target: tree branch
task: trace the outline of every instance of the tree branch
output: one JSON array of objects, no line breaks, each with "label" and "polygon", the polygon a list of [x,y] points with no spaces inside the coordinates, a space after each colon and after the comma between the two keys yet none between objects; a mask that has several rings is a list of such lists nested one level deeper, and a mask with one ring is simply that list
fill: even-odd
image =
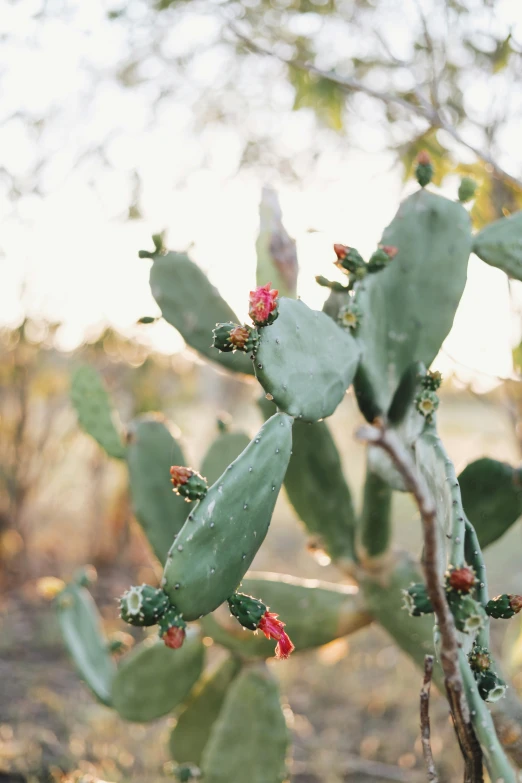
[{"label": "tree branch", "polygon": [[423,754],[426,766],[428,779],[429,783],[438,783],[438,777],[435,766],[433,756],[431,745],[430,720],[429,713],[430,691],[433,671],[434,659],[433,655],[426,655],[424,665],[424,676],[420,696],[420,716],[421,738]]}]

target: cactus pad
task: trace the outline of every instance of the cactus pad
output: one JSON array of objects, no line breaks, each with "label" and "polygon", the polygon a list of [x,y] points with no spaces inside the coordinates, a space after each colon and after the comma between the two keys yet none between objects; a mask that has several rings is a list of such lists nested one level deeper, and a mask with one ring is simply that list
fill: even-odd
[{"label": "cactus pad", "polygon": [[281,706],[278,686],[264,664],[245,668],[231,685],[219,716],[213,728],[202,758],[202,769],[206,783],[227,783],[245,781],[252,783],[282,783],[287,778],[286,763],[288,732],[284,715]]},{"label": "cactus pad", "polygon": [[356,381],[357,396],[374,397],[360,406],[362,411],[375,408],[382,414],[386,414],[405,371],[416,360],[429,367],[450,330],[466,281],[468,260],[471,249],[470,219],[463,206],[422,189],[404,201],[392,223],[385,229],[381,242],[398,248],[397,254],[387,268],[374,275],[368,275],[360,285],[356,300],[363,313],[357,337],[363,347],[361,366],[363,387]]},{"label": "cactus pad", "polygon": [[509,217],[504,217],[485,227],[473,239],[473,251],[485,262],[504,271],[508,276],[520,280],[522,279],[522,211],[518,211]]},{"label": "cactus pad", "polygon": [[181,448],[162,419],[153,415],[146,415],[136,420],[131,427],[127,456],[133,512],[143,529],[156,556],[163,565],[174,537],[184,524],[188,512],[185,500],[173,493],[169,477],[169,471],[172,464],[184,465],[185,461]]},{"label": "cactus pad", "polygon": [[111,705],[111,688],[113,679],[116,673],[116,667],[108,650],[107,641],[103,635],[101,627],[101,619],[95,604],[89,592],[77,584],[71,583],[56,597],[56,605],[62,637],[80,675],[99,700],[106,705]]},{"label": "cactus pad", "polygon": [[209,448],[203,459],[201,467],[201,472],[207,479],[209,485],[213,485],[226,469],[229,464],[235,460],[248,445],[251,439],[243,432],[228,432],[226,431],[219,434]]},{"label": "cactus pad", "polygon": [[201,674],[204,662],[204,648],[196,629],[190,629],[182,647],[177,650],[170,649],[160,640],[147,639],[124,658],[113,681],[112,696],[113,705],[121,717],[130,721],[144,722],[158,718],[168,713],[184,701]]},{"label": "cactus pad", "polygon": [[99,373],[91,366],[81,366],[74,371],[71,381],[70,397],[77,414],[79,423],[83,430],[96,440],[109,456],[119,459],[125,458],[125,448],[119,431],[115,423],[116,417],[110,399]]},{"label": "cactus pad", "polygon": [[152,294],[160,308],[164,318],[180,332],[187,344],[208,358],[231,370],[249,374],[253,372],[252,365],[248,356],[240,352],[230,353],[220,353],[212,347],[212,331],[218,322],[238,322],[238,318],[201,269],[186,254],[171,252],[164,255],[155,255],[150,273],[150,286]]},{"label": "cactus pad", "polygon": [[172,602],[187,621],[196,619],[214,610],[234,592],[266,536],[277,497],[289,462],[292,440],[292,419],[284,414],[275,414],[264,425],[248,446],[227,469],[189,515],[185,524],[169,551],[164,574],[164,588]]},{"label": "cactus pad", "polygon": [[202,754],[207,743],[212,728],[220,712],[229,687],[241,668],[239,661],[231,656],[198,683],[180,715],[170,737],[169,745],[171,755],[179,764],[190,763],[200,766]]},{"label": "cactus pad", "polygon": [[314,421],[331,415],[342,400],[353,379],[359,359],[359,347],[353,337],[324,314],[310,309],[303,302],[282,298],[279,302],[279,315],[272,325],[262,328],[257,352],[254,363],[256,376],[265,390],[280,409],[292,416],[309,421]]}]

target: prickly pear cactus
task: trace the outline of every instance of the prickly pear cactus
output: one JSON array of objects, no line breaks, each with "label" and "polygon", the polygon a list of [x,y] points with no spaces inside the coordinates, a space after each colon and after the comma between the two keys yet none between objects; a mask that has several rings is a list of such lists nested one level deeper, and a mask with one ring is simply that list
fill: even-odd
[{"label": "prickly pear cactus", "polygon": [[171,464],[184,465],[185,459],[180,446],[169,430],[166,422],[160,417],[148,414],[132,422],[128,435],[127,462],[129,473],[131,497],[134,514],[143,529],[159,562],[164,563],[173,539],[185,522],[187,511],[187,503],[173,492],[168,479]]},{"label": "prickly pear cactus", "polygon": [[155,637],[147,639],[124,658],[113,681],[111,693],[112,705],[121,717],[129,721],[144,722],[158,718],[170,712],[184,701],[202,673],[204,662],[204,649],[200,635],[196,629],[190,629],[182,647],[174,652]]},{"label": "prickly pear cactus", "polygon": [[209,490],[206,496],[189,515],[185,524],[172,545],[165,567],[163,585],[171,601],[187,621],[196,619],[216,609],[235,589],[248,569],[266,535],[276,501],[289,462],[292,439],[292,418],[280,412],[268,420],[248,446]]},{"label": "prickly pear cactus", "polygon": [[248,356],[240,352],[230,353],[221,353],[212,348],[212,331],[218,322],[237,322],[238,318],[203,272],[186,254],[170,252],[165,255],[154,253],[150,276],[150,285],[151,291],[162,312],[163,317],[180,332],[187,344],[211,360],[220,364],[228,369],[252,375],[253,369]]},{"label": "prickly pear cactus", "polygon": [[218,435],[209,448],[203,459],[201,470],[202,475],[205,476],[210,486],[213,485],[226,469],[250,443],[250,438],[243,432],[237,432],[229,431],[223,424]]},{"label": "prickly pear cactus", "polygon": [[522,210],[508,217],[503,217],[482,229],[473,239],[473,252],[489,265],[499,268],[509,276],[518,280],[522,280]]},{"label": "prickly pear cactus", "polygon": [[101,378],[97,371],[93,367],[83,366],[75,370],[72,376],[70,394],[71,400],[75,408],[80,426],[84,429],[86,433],[93,437],[109,456],[119,459],[125,458],[125,448],[120,431],[116,423],[117,417]]},{"label": "prickly pear cactus", "polygon": [[359,359],[359,348],[354,338],[321,312],[312,310],[302,302],[281,298],[278,316],[274,323],[262,328],[257,351],[254,361],[256,376],[270,399],[273,399],[278,408],[292,416],[307,421],[316,421],[332,414],[343,398],[354,377]]},{"label": "prickly pear cactus", "polygon": [[66,646],[80,675],[99,700],[109,706],[112,700],[112,685],[116,672],[116,667],[108,649],[108,643],[102,632],[101,618],[90,594],[86,588],[72,582],[57,596],[55,600],[61,632]]},{"label": "prickly pear cactus", "polygon": [[228,783],[247,779],[252,783],[283,783],[287,776],[286,763],[288,748],[288,732],[280,701],[279,690],[275,681],[264,664],[249,666],[242,671],[230,687],[220,714],[213,728],[202,758],[202,769],[206,783]]}]

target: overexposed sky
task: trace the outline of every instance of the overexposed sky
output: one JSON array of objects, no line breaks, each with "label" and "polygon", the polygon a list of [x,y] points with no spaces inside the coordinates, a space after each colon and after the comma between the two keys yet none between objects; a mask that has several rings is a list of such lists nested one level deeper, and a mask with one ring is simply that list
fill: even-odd
[{"label": "overexposed sky", "polygon": [[[159,313],[147,287],[150,262],[137,259],[138,249],[151,247],[150,235],[165,228],[171,249],[192,248],[191,253],[241,317],[246,315],[248,290],[254,284],[258,205],[262,186],[271,174],[237,169],[242,148],[236,132],[211,122],[196,136],[191,131],[191,87],[161,105],[153,124],[149,115],[154,79],[126,91],[113,80],[102,81],[92,97],[84,64],[101,71],[119,62],[129,44],[119,27],[106,21],[107,5],[100,0],[63,4],[70,12],[46,21],[38,17],[39,0],[15,4],[0,0],[2,31],[9,34],[0,48],[0,165],[30,183],[31,171],[39,165],[43,193],[25,192],[14,215],[11,201],[0,199],[0,323],[15,324],[25,312],[64,322],[58,338],[62,347],[73,348],[88,330],[107,322],[130,335],[145,333],[134,324],[139,317]],[[341,242],[358,247],[365,255],[373,250],[405,191],[390,156],[379,151],[383,143],[377,124],[365,133],[365,152],[341,150],[326,132],[324,150],[312,177],[302,170],[302,185],[280,184],[276,175],[286,228],[296,238],[301,269],[299,292],[309,305],[320,307],[326,293],[313,281],[316,273],[334,277],[332,243]],[[454,359],[484,373],[503,376],[511,373],[511,346],[520,329],[510,313],[506,277],[472,258],[467,288],[439,364],[447,370]],[[274,111],[260,111],[244,121],[265,124],[285,152],[306,150],[317,131],[310,111],[277,111],[288,102],[288,85],[274,85]],[[212,18],[195,14],[186,18],[168,45],[178,54],[186,46],[214,42],[217,32]],[[146,331],[156,347],[166,351],[180,350],[182,342],[171,327],[159,322]],[[201,85],[213,70],[226,67],[226,56],[218,49],[201,58],[189,77]],[[135,169],[143,181],[142,220],[125,221]],[[29,125],[19,112],[34,114],[59,110],[60,121],[42,132]],[[516,20],[522,9],[517,1],[498,3],[499,15]],[[109,168],[88,153],[111,134],[106,149]],[[520,127],[506,130],[506,148],[519,146]],[[458,182],[448,182],[447,194],[454,198]],[[146,65],[153,78],[155,65],[153,57]],[[73,161],[83,154],[85,158],[73,169]]]}]

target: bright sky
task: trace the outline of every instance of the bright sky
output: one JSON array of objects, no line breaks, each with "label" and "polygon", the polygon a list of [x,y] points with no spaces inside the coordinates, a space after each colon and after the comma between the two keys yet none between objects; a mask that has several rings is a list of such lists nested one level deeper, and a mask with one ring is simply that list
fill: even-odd
[{"label": "bright sky", "polygon": [[[254,281],[258,204],[264,178],[253,172],[236,173],[240,149],[235,133],[213,126],[196,138],[189,133],[190,106],[181,100],[164,106],[157,124],[150,127],[147,108],[150,97],[145,88],[125,91],[110,81],[98,90],[94,102],[85,101],[85,58],[101,69],[119,57],[125,45],[117,29],[106,22],[102,0],[76,5],[74,20],[54,19],[39,28],[39,47],[30,46],[37,22],[32,19],[39,0],[16,4],[0,1],[3,28],[14,37],[14,44],[4,44],[0,56],[1,117],[10,119],[0,127],[0,165],[24,178],[38,161],[38,148],[52,151],[52,159],[41,168],[46,195],[28,194],[20,201],[18,217],[12,215],[10,202],[1,202],[0,322],[14,324],[25,311],[65,323],[58,336],[62,348],[73,348],[90,328],[107,322],[130,335],[145,333],[134,324],[139,317],[159,313],[148,289],[149,262],[137,258],[138,249],[151,247],[150,234],[166,228],[169,247],[177,250],[192,246],[191,255],[206,271],[240,316],[246,315],[247,294]],[[302,187],[286,185],[279,188],[285,226],[297,242],[301,271],[298,291],[309,305],[320,307],[326,293],[313,281],[316,274],[332,276],[333,242],[341,242],[358,247],[363,253],[371,253],[404,194],[398,172],[390,170],[391,158],[377,152],[380,140],[368,133],[367,152],[339,155],[327,148],[312,183],[305,176]],[[466,291],[439,364],[444,370],[453,364],[447,355],[473,369],[499,376],[511,374],[511,345],[519,336],[519,327],[510,313],[505,275],[472,258]],[[307,111],[268,118],[289,148],[304,149],[315,131],[311,116]],[[35,143],[35,132],[12,114],[21,107],[33,112],[58,105],[61,110],[61,125]],[[95,144],[112,128],[118,129],[107,151],[112,170],[88,160],[71,173],[70,163],[79,150]],[[129,222],[122,219],[130,202],[130,171],[139,170],[145,186],[141,202],[144,219]],[[171,327],[161,322],[147,329],[154,346],[166,351],[177,350],[183,345]],[[203,35],[200,24],[185,31],[189,35]],[[457,182],[448,184],[448,195],[455,196]],[[85,33],[96,28],[96,37]]]}]

